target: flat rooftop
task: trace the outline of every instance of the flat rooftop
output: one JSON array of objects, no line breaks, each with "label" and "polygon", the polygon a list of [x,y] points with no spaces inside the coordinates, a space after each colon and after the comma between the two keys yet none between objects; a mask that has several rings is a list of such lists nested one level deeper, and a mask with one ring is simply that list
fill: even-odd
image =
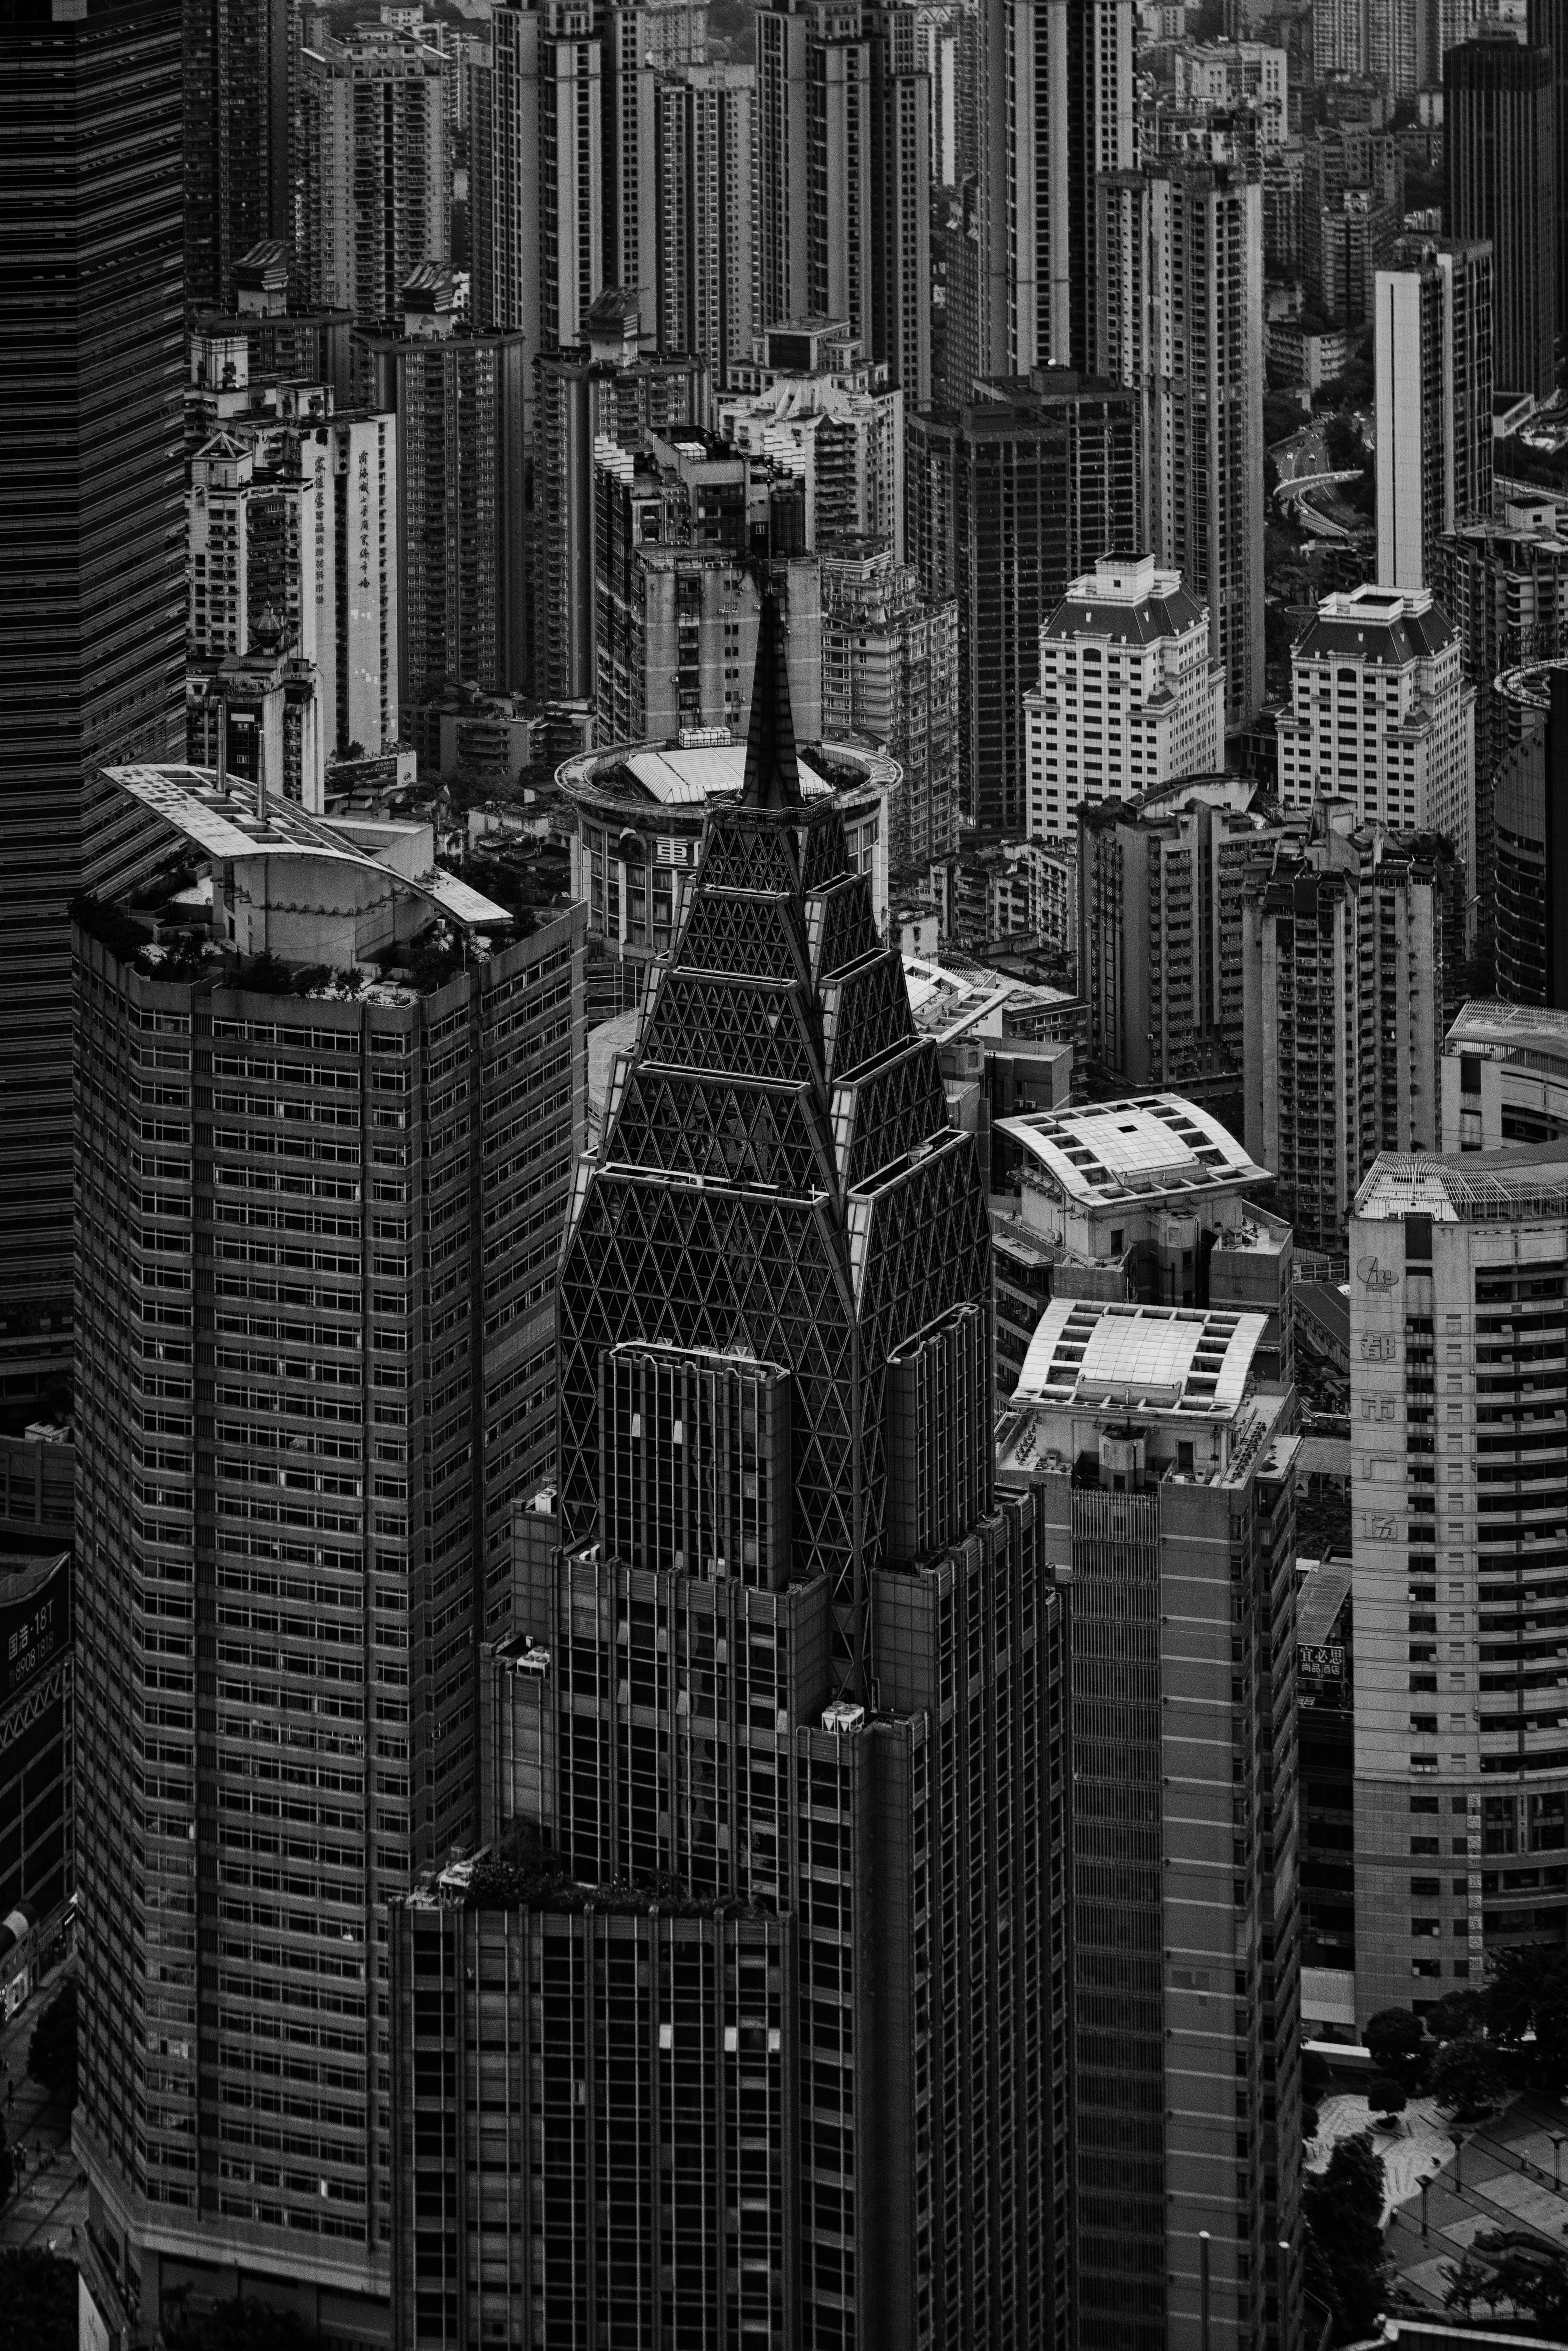
[{"label": "flat rooftop", "polygon": [[1015,1408],[1045,1404],[1088,1408],[1138,1409],[1231,1417],[1244,1401],[1252,1364],[1267,1328],[1264,1315],[1062,1299],[1050,1303],[1030,1342],[1013,1401]]},{"label": "flat rooftop", "polygon": [[1268,1182],[1269,1176],[1211,1113],[1173,1093],[1130,1098],[1120,1102],[1023,1114],[998,1122],[1000,1129],[1025,1148],[1031,1174],[1055,1189],[1063,1198],[1091,1208]]},{"label": "flat rooftop", "polygon": [[1448,1033],[1445,1044],[1450,1051],[1469,1044],[1501,1046],[1511,1052],[1534,1052],[1552,1061],[1568,1061],[1568,1011],[1511,1003],[1497,999],[1469,999],[1461,1008]]},{"label": "flat rooftop", "polygon": [[[618,800],[632,807],[664,808],[699,817],[706,806],[738,798],[744,783],[747,743],[721,728],[693,730],[693,737],[619,746],[572,756],[557,769],[557,782],[572,801]],[[807,802],[839,796],[852,802],[859,795],[891,789],[902,779],[898,762],[868,744],[828,743],[795,747],[801,792]]]},{"label": "flat rooftop", "polygon": [[1487,1222],[1535,1217],[1568,1219],[1568,1138],[1546,1144],[1459,1155],[1379,1155],[1357,1195],[1354,1213],[1357,1218],[1395,1221],[1416,1213],[1441,1222]]}]

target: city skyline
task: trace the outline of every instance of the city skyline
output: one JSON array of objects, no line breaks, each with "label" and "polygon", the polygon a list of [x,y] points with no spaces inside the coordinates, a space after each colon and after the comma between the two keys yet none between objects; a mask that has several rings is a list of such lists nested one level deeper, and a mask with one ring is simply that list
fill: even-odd
[{"label": "city skyline", "polygon": [[1553,2007],[1568,1985],[1568,1802],[1557,1671],[1568,1576],[1568,386],[1561,397],[1568,40],[1531,0],[14,0],[0,12],[0,2019],[16,2082],[0,2122],[0,2335],[36,2287],[85,2351],[1320,2351],[1490,2306],[1550,2342],[1568,2304]]}]

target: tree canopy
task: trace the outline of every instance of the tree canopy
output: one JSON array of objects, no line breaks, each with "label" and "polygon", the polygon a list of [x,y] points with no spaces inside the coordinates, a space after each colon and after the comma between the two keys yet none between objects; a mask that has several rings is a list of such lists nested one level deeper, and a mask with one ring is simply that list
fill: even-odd
[{"label": "tree canopy", "polygon": [[28,2075],[68,2107],[74,2107],[78,2093],[78,2036],[76,1981],[73,1977],[61,1983],[41,2012],[30,2036],[26,2064]]},{"label": "tree canopy", "polygon": [[78,2326],[78,2272],[73,2262],[38,2247],[0,2249],[0,2351],[77,2351]]}]

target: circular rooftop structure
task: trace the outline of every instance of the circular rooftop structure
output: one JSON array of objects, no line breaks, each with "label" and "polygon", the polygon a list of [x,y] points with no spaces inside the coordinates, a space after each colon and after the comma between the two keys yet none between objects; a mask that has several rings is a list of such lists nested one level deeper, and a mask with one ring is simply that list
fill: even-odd
[{"label": "circular rooftop structure", "polygon": [[[682,876],[695,869],[707,810],[739,799],[746,770],[747,743],[723,727],[690,730],[671,740],[618,745],[573,756],[557,769],[557,783],[578,813],[572,849],[572,893],[589,906],[589,932],[633,959],[647,959],[669,948]],[[831,798],[841,810],[852,865],[869,877],[878,930],[885,931],[888,904],[886,800],[902,780],[900,762],[869,744],[832,741],[796,747],[800,793],[809,805]]]}]

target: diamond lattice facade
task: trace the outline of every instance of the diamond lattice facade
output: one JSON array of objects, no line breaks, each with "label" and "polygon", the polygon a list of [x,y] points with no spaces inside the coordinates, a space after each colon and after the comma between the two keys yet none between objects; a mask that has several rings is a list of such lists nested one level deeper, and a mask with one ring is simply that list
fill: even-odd
[{"label": "diamond lattice facade", "polygon": [[392,1940],[406,2211],[399,2217],[398,2341],[455,2347],[523,2304],[539,2340],[779,2346],[1042,2346],[1062,2339],[1066,2250],[1061,1624],[1032,1497],[992,1496],[991,1259],[974,1142],[948,1126],[936,1046],[915,1031],[898,953],[882,943],[835,799],[804,799],[793,748],[778,603],[766,598],[744,789],[711,811],[669,954],[653,967],[634,1044],[612,1075],[600,1153],[580,1165],[559,1282],[559,1491],[517,1524],[513,1635],[487,1651],[482,1696],[489,1855],[402,1907]]}]

